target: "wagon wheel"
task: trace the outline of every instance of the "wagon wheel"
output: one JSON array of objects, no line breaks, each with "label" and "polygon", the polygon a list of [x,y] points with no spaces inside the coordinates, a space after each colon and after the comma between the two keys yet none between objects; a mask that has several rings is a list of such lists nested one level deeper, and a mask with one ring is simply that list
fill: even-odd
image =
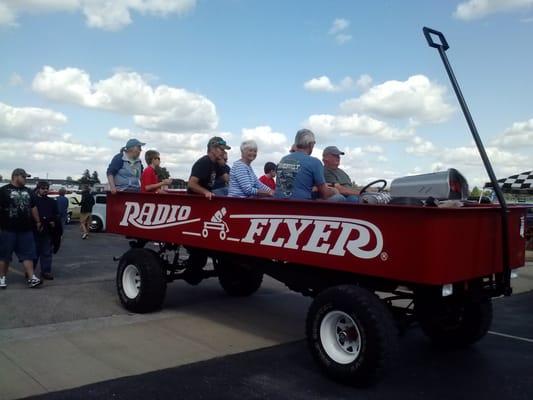
[{"label": "wagon wheel", "polygon": [[160,308],[164,300],[166,292],[166,281],[159,257],[156,253],[150,250],[138,248],[134,248],[129,250],[121,257],[117,271],[116,280],[117,291],[121,302],[125,308],[131,311],[139,313],[151,312]]},{"label": "wagon wheel", "polygon": [[222,230],[219,234],[220,240],[225,240],[227,235],[226,236],[226,232]]},{"label": "wagon wheel", "polygon": [[330,288],[320,293],[312,303],[308,312],[306,324],[307,341],[311,352],[315,360],[326,374],[336,380],[356,386],[368,386],[375,382],[382,376],[395,352],[397,337],[397,330],[390,312],[382,302],[372,293],[360,287],[352,285],[343,285]]},{"label": "wagon wheel", "polygon": [[489,330],[493,315],[491,299],[487,297],[475,298],[468,296],[453,295],[444,298],[437,293],[418,293],[415,297],[415,314],[423,331],[436,346],[447,348],[457,348],[469,346],[483,338]]},{"label": "wagon wheel", "polygon": [[219,256],[217,257],[213,257],[213,264],[218,276],[218,279],[221,286],[228,295],[239,297],[249,296],[257,291],[261,286],[263,278],[263,273],[254,269],[237,263],[233,261],[228,256]]},{"label": "wagon wheel", "polygon": [[203,228],[202,231],[202,236],[203,238],[207,238],[208,236],[208,232],[207,228]]}]

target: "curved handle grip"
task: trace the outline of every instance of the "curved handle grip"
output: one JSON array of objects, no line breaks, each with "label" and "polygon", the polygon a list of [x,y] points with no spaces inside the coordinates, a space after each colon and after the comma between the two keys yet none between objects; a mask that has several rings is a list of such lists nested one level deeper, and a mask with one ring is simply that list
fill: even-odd
[{"label": "curved handle grip", "polygon": [[[442,48],[445,52],[449,47],[449,46],[443,34],[444,33],[442,33],[438,31],[427,27],[423,27],[423,32],[426,39],[430,47],[438,48]],[[440,43],[438,43],[434,42],[432,35],[435,35],[439,37]]]}]

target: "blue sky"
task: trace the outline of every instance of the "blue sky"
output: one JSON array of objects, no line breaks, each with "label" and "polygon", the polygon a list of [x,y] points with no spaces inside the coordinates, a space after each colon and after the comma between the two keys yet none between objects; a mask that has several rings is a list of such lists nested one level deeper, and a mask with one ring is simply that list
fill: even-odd
[{"label": "blue sky", "polygon": [[203,153],[208,137],[221,133],[233,147],[229,162],[239,158],[238,146],[245,137],[257,139],[260,154],[254,166],[259,175],[264,161],[278,161],[291,144],[295,131],[303,127],[314,129],[318,139],[316,158],[327,145],[337,145],[347,152],[341,164],[357,183],[454,167],[462,171],[473,186],[487,180],[436,50],[427,47],[421,28],[426,25],[444,32],[451,47],[448,54],[499,177],[532,169],[533,146],[533,59],[529,42],[533,32],[533,0],[410,1],[401,2],[210,0],[122,0],[107,5],[104,0],[0,0],[0,129],[0,174],[7,176],[13,168],[21,166],[36,175],[58,178],[80,175],[85,168],[104,174],[108,161],[128,137],[138,137],[163,154],[163,162],[175,177],[187,178],[192,162]]}]

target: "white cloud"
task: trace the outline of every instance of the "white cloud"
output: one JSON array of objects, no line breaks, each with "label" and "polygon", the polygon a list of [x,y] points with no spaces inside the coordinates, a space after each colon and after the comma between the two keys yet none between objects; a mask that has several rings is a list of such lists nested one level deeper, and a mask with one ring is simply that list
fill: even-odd
[{"label": "white cloud", "polygon": [[331,27],[329,31],[329,34],[333,35],[338,33],[348,28],[351,22],[347,20],[342,18],[338,18],[333,21],[333,22]]},{"label": "white cloud", "polygon": [[0,102],[0,138],[16,138],[38,140],[59,134],[59,128],[67,122],[67,117],[60,113],[47,109],[28,107],[17,108]]},{"label": "white cloud", "polygon": [[488,15],[503,12],[511,12],[519,10],[530,9],[533,5],[533,0],[469,0],[459,4],[454,12],[454,16],[463,20],[470,20],[479,19],[487,16]]},{"label": "white cloud", "polygon": [[[479,152],[475,146],[462,146],[454,148],[446,148],[439,151],[437,155],[437,161],[431,164],[431,170],[435,172],[453,168],[459,170],[467,179],[471,188],[474,186],[481,186],[488,181],[488,177],[484,168]],[[518,153],[501,150],[495,147],[490,146],[485,149],[493,167],[497,177],[502,178],[525,170],[530,169],[530,158],[522,154]]]},{"label": "white cloud", "polygon": [[345,31],[350,26],[350,21],[346,19],[340,18],[336,18],[333,22],[331,27],[328,33],[334,36],[337,43],[341,45],[351,40],[352,36]]},{"label": "white cloud", "polygon": [[58,70],[46,65],[35,77],[32,84],[33,90],[53,100],[81,105],[86,107],[106,110],[133,115],[134,122],[140,127],[146,129],[179,132],[202,131],[210,131],[216,128],[218,121],[215,105],[207,98],[199,94],[193,93],[181,88],[176,88],[163,85],[152,87],[137,72],[118,72],[109,78],[93,83],[88,73],[76,68],[67,68]]},{"label": "white cloud", "polygon": [[76,142],[59,139],[55,140],[42,140],[38,141],[23,139],[4,139],[0,148],[0,172],[4,177],[9,176],[12,170],[19,167],[24,168],[34,176],[56,178],[64,178],[68,175],[77,177],[87,168],[92,171],[97,170],[101,179],[113,154],[109,148],[99,146],[87,145]]},{"label": "white cloud", "polygon": [[13,73],[10,77],[8,83],[11,86],[15,87],[20,86],[24,83],[23,79],[19,74],[15,73]]},{"label": "white cloud", "polygon": [[329,77],[324,75],[317,78],[314,78],[304,83],[304,89],[311,91],[322,92],[338,92],[347,90],[351,90],[357,88],[364,91],[368,89],[372,82],[372,79],[368,74],[361,75],[355,82],[352,77],[348,76],[344,77],[338,84],[334,84]]},{"label": "white cloud", "polygon": [[373,153],[380,154],[384,152],[383,148],[381,146],[377,145],[368,145],[364,147],[363,150],[368,153]]},{"label": "white cloud", "polygon": [[[134,132],[129,129],[113,127],[108,133],[108,137],[121,143],[125,144],[127,140],[134,137],[145,143],[147,149],[152,148],[161,151],[170,151],[193,150],[199,149],[203,151],[206,147],[208,140],[214,134],[198,133],[183,133],[144,131],[138,132]],[[224,136],[227,140],[227,136]]]},{"label": "white cloud", "polygon": [[430,81],[425,75],[416,75],[410,77],[405,81],[390,80],[378,85],[374,86],[361,96],[357,98],[347,100],[341,104],[341,109],[346,113],[363,111],[390,118],[409,118],[420,121],[436,123],[446,121],[454,111],[453,107],[445,101],[446,88]]},{"label": "white cloud", "polygon": [[310,80],[304,83],[304,89],[311,91],[318,91],[333,92],[338,90],[336,86],[331,83],[329,77],[325,76],[321,76]]},{"label": "white cloud", "polygon": [[510,148],[523,147],[529,147],[533,146],[533,119],[529,119],[529,120],[521,122],[516,122],[509,128],[505,131],[503,135],[493,141],[493,145]]},{"label": "white cloud", "polygon": [[431,142],[423,139],[420,137],[416,136],[412,138],[411,145],[406,147],[405,151],[409,154],[424,156],[433,154],[437,151],[437,147]]},{"label": "white cloud", "polygon": [[316,134],[325,138],[330,138],[340,136],[364,136],[371,137],[375,139],[389,141],[406,139],[412,136],[412,132],[399,130],[390,126],[384,122],[365,115],[355,113],[350,115],[339,115],[321,114],[311,115],[304,124],[316,133]]},{"label": "white cloud", "polygon": [[89,27],[113,31],[120,30],[132,22],[131,12],[160,17],[176,14],[181,15],[193,9],[196,5],[196,0],[117,0],[113,1],[105,0],[0,0],[0,25],[15,25],[17,16],[24,13],[35,14],[58,12],[82,12],[86,18],[86,22]]},{"label": "white cloud", "polygon": [[347,34],[342,33],[335,36],[335,39],[338,44],[341,45],[351,40],[353,35]]},{"label": "white cloud", "polygon": [[259,151],[272,152],[288,152],[291,143],[284,133],[274,132],[270,126],[260,126],[253,128],[246,128],[242,129],[241,140],[254,140],[257,142]]},{"label": "white cloud", "polygon": [[362,74],[359,78],[356,83],[356,85],[360,90],[364,91],[368,90],[371,87],[373,80],[371,76],[367,74]]}]

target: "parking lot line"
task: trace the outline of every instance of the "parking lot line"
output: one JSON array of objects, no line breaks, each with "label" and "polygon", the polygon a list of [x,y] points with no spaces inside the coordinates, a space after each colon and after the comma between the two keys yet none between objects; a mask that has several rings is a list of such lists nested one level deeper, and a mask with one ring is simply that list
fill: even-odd
[{"label": "parking lot line", "polygon": [[493,335],[500,336],[508,338],[514,339],[531,343],[533,343],[533,339],[526,338],[512,335],[502,333],[491,331],[488,332],[488,333]]}]

